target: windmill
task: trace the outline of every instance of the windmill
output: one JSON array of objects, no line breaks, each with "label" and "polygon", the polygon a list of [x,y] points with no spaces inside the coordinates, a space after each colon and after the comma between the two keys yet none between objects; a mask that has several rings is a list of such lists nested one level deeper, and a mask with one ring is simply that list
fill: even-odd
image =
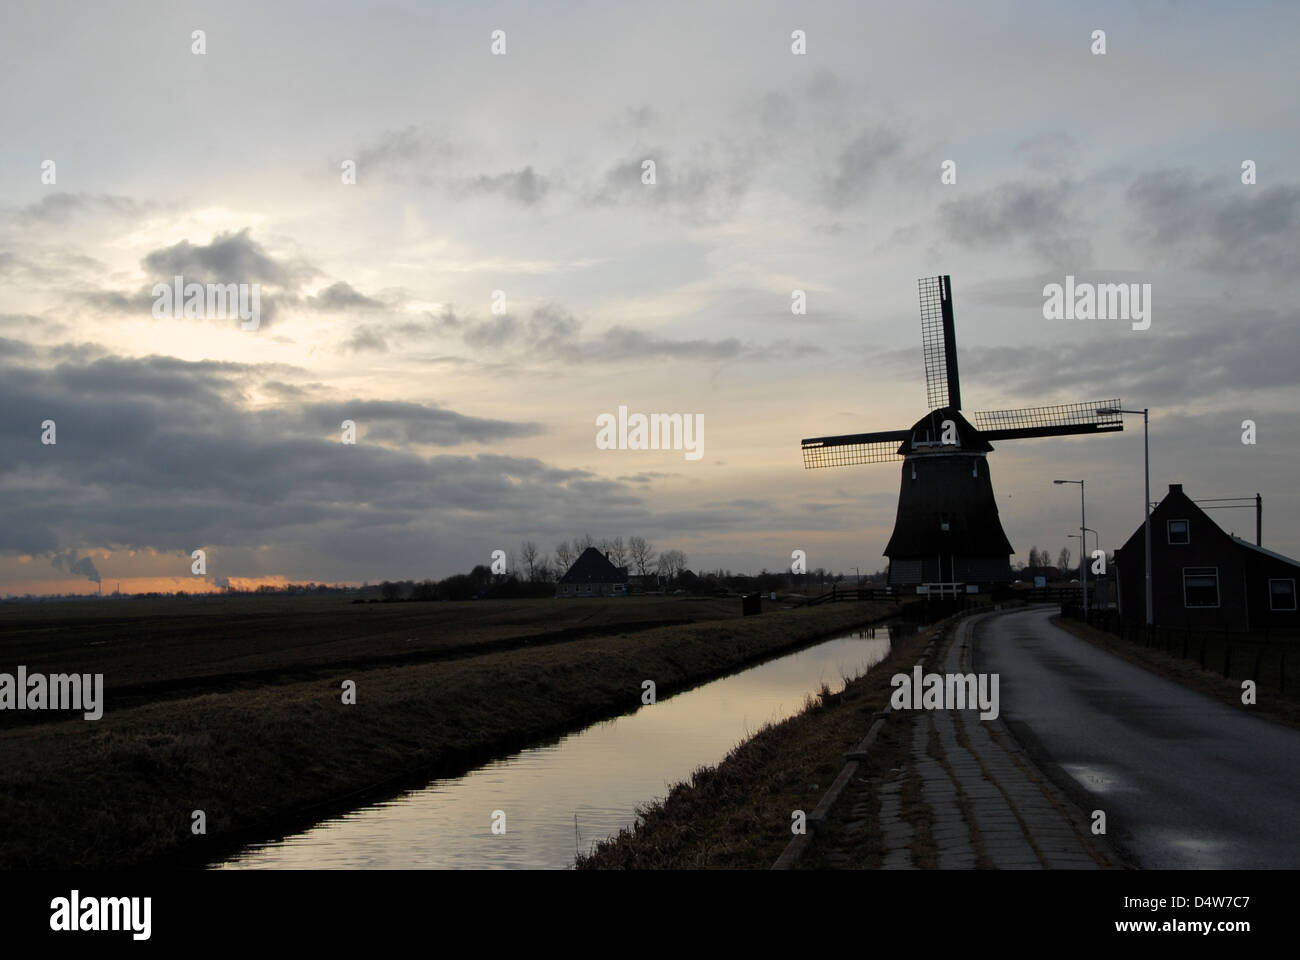
[{"label": "windmill", "polygon": [[889,559],[889,584],[899,586],[930,584],[990,586],[1011,581],[1009,557],[1014,552],[1002,528],[986,459],[994,441],[1117,431],[1123,430],[1119,399],[976,413],[969,420],[962,414],[950,276],[919,279],[922,343],[929,412],[908,429],[809,439],[801,441],[806,469],[903,460],[896,524],[884,552]]}]

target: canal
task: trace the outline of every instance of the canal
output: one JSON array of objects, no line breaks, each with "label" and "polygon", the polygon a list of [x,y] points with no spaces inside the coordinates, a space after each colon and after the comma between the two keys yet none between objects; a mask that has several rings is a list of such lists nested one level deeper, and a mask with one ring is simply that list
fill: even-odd
[{"label": "canal", "polygon": [[853,632],[743,670],[539,746],[488,763],[460,777],[433,781],[421,789],[362,807],[277,841],[251,846],[214,868],[362,869],[373,868],[563,869],[573,865],[576,852],[635,823],[638,807],[663,797],[673,784],[687,779],[697,767],[716,764],[768,722],[778,722],[800,711],[824,684],[834,692],[884,659],[891,647],[887,628],[877,627]]}]

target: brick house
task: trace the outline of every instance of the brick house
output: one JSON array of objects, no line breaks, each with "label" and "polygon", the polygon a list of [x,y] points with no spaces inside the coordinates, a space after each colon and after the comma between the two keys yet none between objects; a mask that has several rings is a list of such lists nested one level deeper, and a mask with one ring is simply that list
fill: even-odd
[{"label": "brick house", "polygon": [[[1171,484],[1167,496],[1151,511],[1153,621],[1156,625],[1239,631],[1300,627],[1300,614],[1297,610],[1297,582],[1300,578],[1300,562],[1226,533],[1184,493],[1181,484]],[[1126,622],[1145,622],[1145,539],[1142,524],[1115,554],[1120,614]]]}]

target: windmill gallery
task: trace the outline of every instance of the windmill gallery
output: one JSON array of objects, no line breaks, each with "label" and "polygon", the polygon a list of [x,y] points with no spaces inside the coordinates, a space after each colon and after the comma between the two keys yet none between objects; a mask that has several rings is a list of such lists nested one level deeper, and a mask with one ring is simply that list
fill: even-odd
[{"label": "windmill gallery", "polygon": [[1119,399],[973,413],[970,419],[963,415],[950,278],[946,275],[919,280],[922,348],[929,412],[909,428],[802,440],[802,450],[806,469],[902,460],[899,500],[894,530],[883,553],[889,558],[889,585],[930,593],[981,592],[1011,582],[1010,557],[1014,552],[1001,524],[986,457],[996,441],[1122,431]]}]

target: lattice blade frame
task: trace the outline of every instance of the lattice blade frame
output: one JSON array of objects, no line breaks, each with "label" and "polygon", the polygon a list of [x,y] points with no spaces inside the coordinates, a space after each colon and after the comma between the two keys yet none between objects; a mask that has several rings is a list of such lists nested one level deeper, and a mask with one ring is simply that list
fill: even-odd
[{"label": "lattice blade frame", "polygon": [[802,441],[804,464],[807,469],[893,461],[904,459],[898,452],[900,445],[910,438],[910,431],[903,430],[843,436],[807,439]]},{"label": "lattice blade frame", "polygon": [[923,360],[926,378],[927,402],[931,410],[949,406],[960,409],[961,403],[956,353],[955,328],[950,277],[942,275],[918,280],[918,293],[920,305]]},{"label": "lattice blade frame", "polygon": [[980,412],[970,415],[971,423],[989,440],[1009,439],[1123,430],[1122,413],[1100,414],[1098,410],[1106,408],[1118,409],[1123,406],[1119,398],[1089,402]]}]

